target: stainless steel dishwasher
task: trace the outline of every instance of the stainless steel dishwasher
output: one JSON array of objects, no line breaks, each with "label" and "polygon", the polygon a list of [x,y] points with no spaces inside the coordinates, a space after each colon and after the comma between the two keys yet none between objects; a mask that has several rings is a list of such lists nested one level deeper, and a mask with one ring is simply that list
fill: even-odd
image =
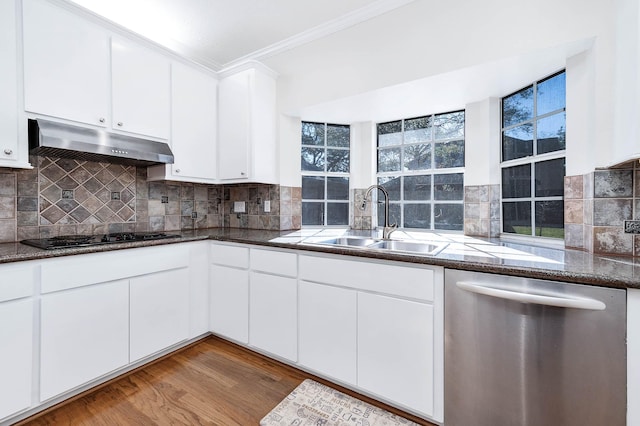
[{"label": "stainless steel dishwasher", "polygon": [[551,426],[626,425],[626,290],[452,270],[445,270],[445,426]]}]

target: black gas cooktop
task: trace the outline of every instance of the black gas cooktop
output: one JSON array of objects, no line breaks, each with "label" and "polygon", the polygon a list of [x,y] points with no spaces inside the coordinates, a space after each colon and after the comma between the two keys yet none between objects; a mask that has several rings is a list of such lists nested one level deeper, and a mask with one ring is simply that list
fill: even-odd
[{"label": "black gas cooktop", "polygon": [[21,243],[47,250],[52,249],[75,247],[84,247],[125,242],[142,241],[146,241],[173,238],[179,238],[179,235],[162,233],[163,232],[133,232],[129,233],[117,233],[98,235],[69,235],[38,239],[30,239],[22,240]]}]

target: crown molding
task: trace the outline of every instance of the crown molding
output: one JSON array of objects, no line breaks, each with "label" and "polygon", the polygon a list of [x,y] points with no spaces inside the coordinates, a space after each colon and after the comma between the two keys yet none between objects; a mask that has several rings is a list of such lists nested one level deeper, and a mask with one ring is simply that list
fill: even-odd
[{"label": "crown molding", "polygon": [[226,67],[218,71],[217,75],[221,79],[237,73],[243,71],[250,69],[256,69],[269,76],[274,79],[277,79],[279,75],[276,71],[263,64],[264,63],[254,60],[249,59],[242,62],[239,62],[229,67]]},{"label": "crown molding", "polygon": [[319,39],[340,31],[366,21],[411,3],[416,0],[379,0],[366,6],[344,15],[336,19],[317,26],[261,49],[255,51],[246,55],[224,64],[222,67],[223,70],[231,69],[251,61],[260,61],[297,47]]}]

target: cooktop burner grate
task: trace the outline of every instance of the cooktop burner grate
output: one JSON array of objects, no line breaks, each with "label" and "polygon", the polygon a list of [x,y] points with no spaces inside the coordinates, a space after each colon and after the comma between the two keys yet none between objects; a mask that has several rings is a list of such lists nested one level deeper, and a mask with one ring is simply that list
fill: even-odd
[{"label": "cooktop burner grate", "polygon": [[83,247],[124,242],[141,241],[147,241],[172,238],[178,238],[180,235],[168,234],[161,232],[124,232],[122,233],[116,233],[92,236],[82,235],[68,235],[37,239],[30,239],[22,240],[21,243],[43,249],[52,249],[72,247]]}]

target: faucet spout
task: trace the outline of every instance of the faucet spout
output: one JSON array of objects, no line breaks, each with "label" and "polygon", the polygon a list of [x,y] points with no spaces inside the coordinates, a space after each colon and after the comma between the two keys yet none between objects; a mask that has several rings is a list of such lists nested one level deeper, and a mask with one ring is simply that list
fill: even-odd
[{"label": "faucet spout", "polygon": [[383,239],[390,239],[390,234],[397,229],[397,223],[392,224],[394,225],[389,225],[389,200],[390,200],[388,192],[385,188],[379,185],[371,185],[367,190],[364,197],[363,204],[365,204],[371,193],[374,189],[378,189],[383,193],[384,199],[384,220],[383,235]]}]

